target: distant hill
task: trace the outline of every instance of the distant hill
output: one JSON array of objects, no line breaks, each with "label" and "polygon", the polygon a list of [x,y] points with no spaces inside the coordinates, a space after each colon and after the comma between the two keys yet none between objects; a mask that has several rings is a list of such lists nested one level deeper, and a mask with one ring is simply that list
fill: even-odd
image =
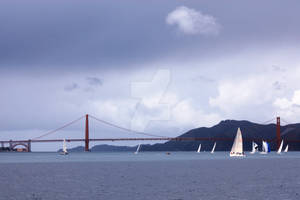
[{"label": "distant hill", "polygon": [[[93,151],[110,152],[114,152],[127,151],[131,152],[135,151],[137,147],[121,146],[117,146],[102,144],[104,145],[96,145],[89,150]],[[80,152],[84,151],[84,147],[83,146],[79,146],[74,148],[68,149],[69,152]],[[61,150],[63,149],[59,149],[59,152],[63,151]]]},{"label": "distant hill", "polygon": [[[259,145],[259,148],[261,148],[261,144],[263,139],[267,140],[271,140],[276,138],[276,124],[271,124],[265,125],[253,123],[248,121],[225,120],[214,126],[209,128],[199,128],[193,129],[178,137],[196,137],[219,138],[227,138],[232,140],[230,141],[217,141],[216,151],[230,151],[238,127],[241,127],[242,135],[244,139],[243,143],[245,151],[250,151],[252,146],[252,140],[244,140],[247,138],[255,138],[255,142]],[[142,146],[144,151],[196,151],[200,143],[202,144],[202,150],[207,151],[211,151],[214,141],[169,141],[163,144],[158,144]],[[287,140],[287,139],[294,140],[300,140],[300,124],[291,124],[286,126],[281,126],[281,133],[282,139]],[[300,143],[289,143],[289,150],[300,150]],[[276,142],[270,142],[271,150],[277,150]],[[284,147],[286,144],[284,142]]]},{"label": "distant hill", "polygon": [[[232,140],[226,141],[217,141],[216,151],[230,151],[234,138],[236,134],[237,128],[240,127],[242,132],[244,148],[245,151],[251,151],[252,140],[244,140],[247,138],[255,138],[255,142],[259,145],[259,148],[261,148],[261,144],[263,139],[267,140],[271,140],[276,138],[276,124],[271,124],[265,125],[249,122],[250,121],[225,120],[214,126],[209,128],[204,127],[200,128],[193,129],[177,137],[188,137],[195,138],[193,137],[218,138],[227,138]],[[201,142],[202,146],[201,151],[211,151],[214,141],[169,141],[164,143],[151,145],[141,145],[141,151],[196,151],[196,150]],[[282,139],[287,140],[300,140],[300,124],[289,124],[291,125],[281,126],[281,135]],[[107,145],[96,145],[90,151],[135,151],[136,147],[117,146]],[[289,142],[289,150],[300,150],[300,143],[295,143]],[[270,142],[271,150],[276,150],[276,142]],[[76,151],[84,149],[77,147],[74,149],[70,149]],[[284,143],[285,148],[286,143]]]}]

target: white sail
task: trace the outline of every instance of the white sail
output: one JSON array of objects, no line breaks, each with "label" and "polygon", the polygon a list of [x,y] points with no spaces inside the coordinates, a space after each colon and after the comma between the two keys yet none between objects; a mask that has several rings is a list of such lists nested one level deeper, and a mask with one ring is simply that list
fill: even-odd
[{"label": "white sail", "polygon": [[216,145],[216,142],[215,142],[213,147],[211,153],[214,153]]},{"label": "white sail", "polygon": [[280,154],[282,150],[283,144],[283,140],[282,140],[279,148],[277,152],[277,154]]},{"label": "white sail", "polygon": [[267,154],[269,150],[268,151],[269,147],[268,149],[268,143],[264,141],[262,141],[262,152],[259,153],[263,154]]},{"label": "white sail", "polygon": [[263,141],[262,144],[262,151],[263,153],[267,153],[267,146],[265,141]]},{"label": "white sail", "polygon": [[257,152],[258,147],[258,143],[257,145],[254,141],[253,144],[254,142],[254,147]]},{"label": "white sail", "polygon": [[288,145],[287,145],[284,151],[286,154],[288,151]]},{"label": "white sail", "polygon": [[233,156],[244,156],[243,148],[243,144],[242,135],[240,128],[238,128],[236,136],[231,150],[230,154],[231,158]]},{"label": "white sail", "polygon": [[249,153],[254,154],[256,152],[257,152],[258,145],[253,141],[252,144],[252,151]]},{"label": "white sail", "polygon": [[135,153],[136,154],[138,154],[140,149],[141,144],[139,144]]},{"label": "white sail", "polygon": [[201,145],[200,143],[197,151],[197,153],[200,153],[201,149]]},{"label": "white sail", "polygon": [[65,154],[63,155],[68,154],[66,143],[66,141],[64,138],[63,143],[62,154]]}]

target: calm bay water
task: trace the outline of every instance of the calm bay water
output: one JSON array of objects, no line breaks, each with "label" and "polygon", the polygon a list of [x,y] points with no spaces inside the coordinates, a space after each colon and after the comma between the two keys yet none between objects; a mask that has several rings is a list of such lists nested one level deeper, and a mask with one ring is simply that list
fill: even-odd
[{"label": "calm bay water", "polygon": [[142,152],[136,155],[132,153],[100,153],[90,152],[88,153],[72,153],[66,156],[62,156],[57,153],[0,153],[0,199],[95,199],[150,200],[209,199],[296,199],[300,199],[300,152],[291,152],[279,155],[272,153],[265,155],[251,155],[247,154],[246,158],[230,158],[228,152],[217,152],[213,155],[205,152],[198,154],[194,152],[171,152],[171,155],[167,155],[163,152]]}]

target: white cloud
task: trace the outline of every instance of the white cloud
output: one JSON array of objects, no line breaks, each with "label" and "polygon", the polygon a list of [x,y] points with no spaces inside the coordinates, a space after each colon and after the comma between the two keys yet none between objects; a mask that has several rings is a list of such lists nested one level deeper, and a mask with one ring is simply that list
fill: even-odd
[{"label": "white cloud", "polygon": [[284,120],[290,123],[293,122],[298,122],[294,120],[297,119],[300,117],[300,90],[295,90],[292,97],[289,99],[285,97],[280,98],[276,98],[274,102],[273,101],[273,105],[277,110],[277,114],[281,116]]},{"label": "white cloud", "polygon": [[210,105],[214,107],[218,107],[222,110],[228,113],[233,112],[243,107],[248,107],[253,105],[257,106],[265,103],[271,99],[272,95],[272,81],[262,76],[261,77],[249,77],[241,79],[240,78],[236,79],[228,80],[221,82],[218,87],[218,91],[219,93],[217,97],[211,97],[209,100]]},{"label": "white cloud", "polygon": [[296,90],[298,91],[295,91],[293,96],[292,101],[293,105],[300,106],[300,90]]},{"label": "white cloud", "polygon": [[[243,74],[237,70],[241,68],[231,69],[233,68],[227,70],[233,74],[226,77],[222,73],[222,79],[217,82],[217,94],[211,95],[209,99],[209,105],[213,108],[219,109],[222,112],[217,112],[222,115],[224,119],[246,119],[251,121],[262,122],[266,121],[277,116],[280,116],[287,121],[292,122],[296,122],[296,119],[300,117],[300,104],[300,91],[297,83],[300,70],[297,60],[288,65],[292,66],[285,71],[281,70],[274,70],[269,67],[261,67],[261,69],[252,69],[252,73],[246,71],[245,69]],[[262,66],[262,64],[252,63],[253,67]]]},{"label": "white cloud", "polygon": [[194,107],[190,100],[184,100],[175,105],[172,110],[172,117],[175,123],[176,124],[180,126],[186,126],[194,128],[196,127],[209,126],[214,125],[221,121],[221,117],[217,114],[213,113],[205,113],[201,110]]},{"label": "white cloud", "polygon": [[187,34],[197,34],[210,35],[214,35],[218,34],[220,30],[220,26],[216,21],[216,19],[212,16],[203,14],[199,11],[183,6],[179,6],[181,7],[178,7],[173,11],[169,13],[166,19],[166,23],[170,25],[177,25],[178,29],[184,33]]},{"label": "white cloud", "polygon": [[275,100],[273,104],[274,106],[279,108],[282,109],[286,109],[290,107],[291,107],[292,103],[291,101],[290,101],[286,98],[279,98]]}]

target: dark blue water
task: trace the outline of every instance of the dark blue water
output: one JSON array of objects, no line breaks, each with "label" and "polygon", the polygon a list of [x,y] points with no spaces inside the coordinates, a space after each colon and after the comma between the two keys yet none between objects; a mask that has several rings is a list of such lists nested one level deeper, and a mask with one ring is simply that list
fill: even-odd
[{"label": "dark blue water", "polygon": [[286,199],[300,199],[300,153],[290,152],[286,154],[278,155],[274,153],[267,155],[249,155],[245,158],[239,159],[229,158],[228,152],[216,152],[213,156],[209,153],[177,152],[167,155],[163,153],[141,153],[137,155],[130,153],[74,153],[67,156],[62,156],[55,153],[0,153],[0,199],[95,199],[148,200],[211,199]]}]

